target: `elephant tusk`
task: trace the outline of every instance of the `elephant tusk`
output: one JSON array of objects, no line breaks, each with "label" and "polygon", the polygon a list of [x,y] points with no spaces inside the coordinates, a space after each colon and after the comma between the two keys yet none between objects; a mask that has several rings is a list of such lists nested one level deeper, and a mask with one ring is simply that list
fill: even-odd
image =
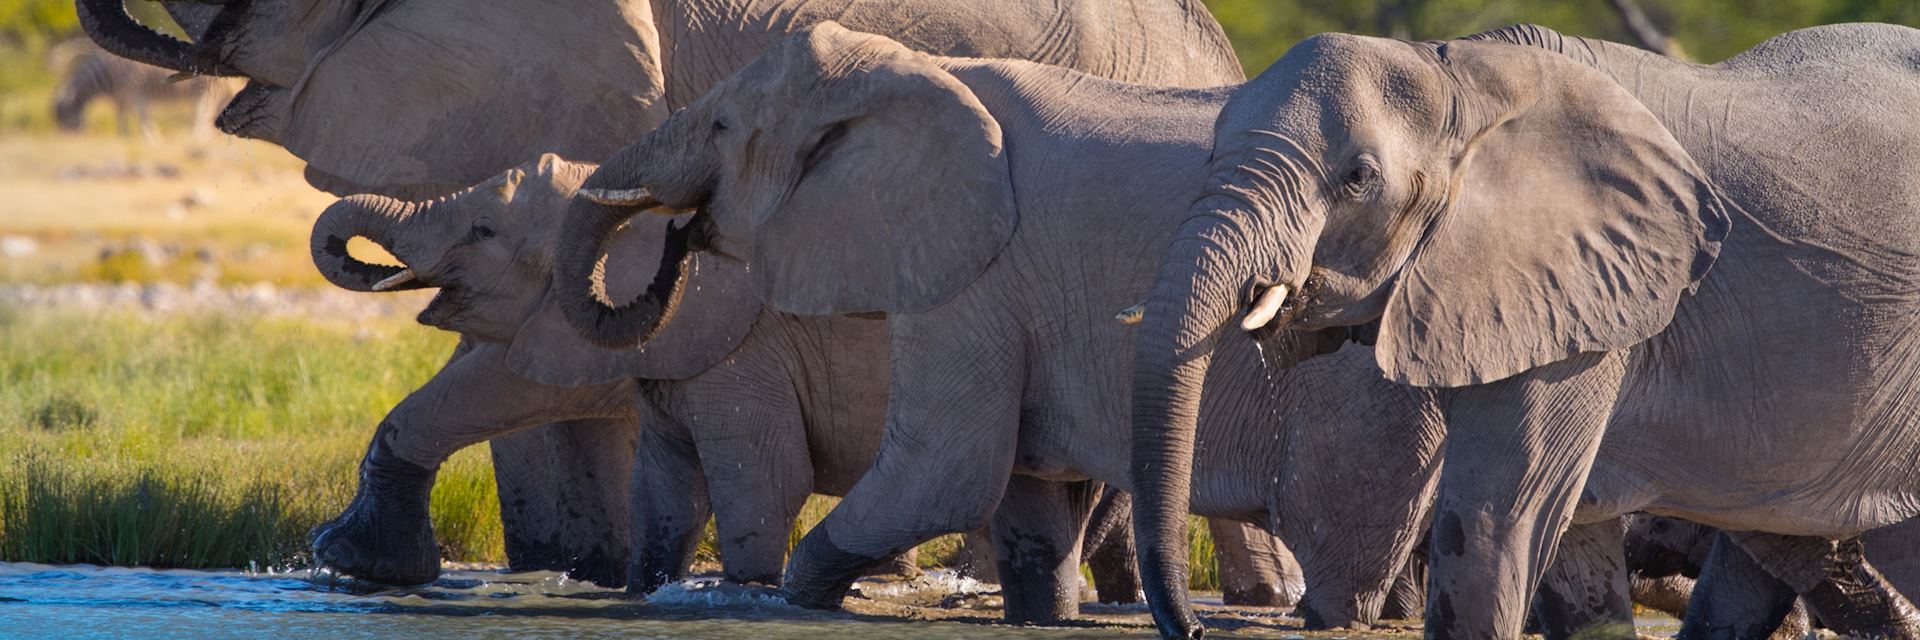
[{"label": "elephant tusk", "polygon": [[1146,301],[1123,309],[1113,318],[1123,325],[1138,325],[1144,318],[1144,314],[1146,306]]},{"label": "elephant tusk", "polygon": [[413,281],[417,278],[415,272],[410,268],[404,268],[401,272],[375,283],[372,287],[372,291],[384,291]]},{"label": "elephant tusk", "polygon": [[610,206],[639,206],[649,208],[657,207],[662,204],[659,199],[653,196],[647,188],[617,189],[582,188],[577,191],[578,195],[598,204]]},{"label": "elephant tusk", "polygon": [[1246,314],[1241,323],[1241,328],[1246,331],[1254,331],[1262,328],[1269,324],[1275,317],[1286,299],[1289,289],[1287,285],[1283,284],[1267,288],[1260,296],[1251,310]]}]

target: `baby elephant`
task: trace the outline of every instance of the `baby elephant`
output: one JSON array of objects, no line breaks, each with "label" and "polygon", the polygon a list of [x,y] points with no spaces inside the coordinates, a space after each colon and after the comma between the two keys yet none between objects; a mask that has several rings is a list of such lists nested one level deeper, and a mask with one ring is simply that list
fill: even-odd
[{"label": "baby elephant", "polygon": [[[372,196],[351,196],[330,207],[316,223],[312,245],[317,265],[337,285],[356,290],[434,287],[440,290],[419,321],[462,334],[476,345],[400,404],[382,425],[363,464],[360,493],[350,510],[321,530],[315,556],[349,574],[401,582],[425,581],[438,569],[425,507],[433,469],[459,448],[527,427],[562,420],[639,416],[642,426],[633,473],[632,567],[624,573],[630,589],[643,594],[682,576],[709,512],[716,517],[725,574],[730,581],[778,584],[789,532],[808,493],[844,495],[871,465],[883,431],[889,349],[886,322],[872,319],[798,316],[761,308],[755,299],[743,310],[691,294],[681,312],[685,327],[662,333],[646,350],[606,350],[583,342],[543,300],[558,223],[575,189],[595,167],[547,155],[454,196],[431,202],[408,203]],[[664,220],[624,227],[616,240],[623,251],[603,267],[611,294],[631,296],[647,284],[668,233]],[[1128,525],[1126,519],[1087,534],[1109,542],[1087,552],[1119,556],[1093,562],[1103,601],[1133,601],[1138,593]],[[363,236],[391,251],[407,268],[360,263],[346,252],[346,239]],[[702,287],[746,287],[718,256],[701,256],[693,268],[703,270]],[[1088,481],[1074,489],[1086,503],[1076,517],[1083,524],[1102,490]],[[550,377],[563,374],[573,385],[544,385],[514,372],[511,363]],[[603,532],[614,527],[591,514],[562,509],[580,520],[569,525]],[[722,311],[755,314],[747,323],[719,315]],[[606,448],[633,446],[629,441],[608,441]]]},{"label": "baby elephant", "polygon": [[[1228,92],[1134,86],[1028,62],[945,58],[916,53],[886,38],[826,23],[795,33],[642,140],[615,155],[582,187],[560,235],[553,291],[572,324],[600,344],[627,347],[680,327],[683,264],[663,263],[653,291],[613,308],[594,274],[603,254],[626,260],[618,231],[641,210],[700,207],[669,254],[703,248],[751,263],[751,287],[775,309],[818,316],[885,313],[893,333],[893,360],[886,435],[874,468],[794,550],[785,584],[791,602],[836,607],[855,575],[896,553],[1010,508],[1030,516],[1010,519],[1020,542],[1003,582],[1057,583],[1073,572],[1072,527],[1036,526],[1072,503],[1065,486],[1091,478],[1126,487],[1131,464],[1128,393],[1134,330],[1114,315],[1146,297],[1156,256],[1176,233],[1204,174],[1212,123]],[[1206,380],[1199,446],[1176,457],[1193,468],[1193,512],[1260,523],[1286,541],[1303,566],[1309,623],[1336,625],[1372,623],[1414,545],[1436,471],[1443,422],[1428,393],[1383,381],[1368,347],[1345,345],[1346,332],[1255,343],[1245,332],[1224,333],[1214,367],[1229,372]],[[1141,556],[1185,552],[1185,534],[1142,548]],[[1274,361],[1339,350],[1290,370],[1268,365]],[[1184,585],[1186,575],[1144,576]]]}]

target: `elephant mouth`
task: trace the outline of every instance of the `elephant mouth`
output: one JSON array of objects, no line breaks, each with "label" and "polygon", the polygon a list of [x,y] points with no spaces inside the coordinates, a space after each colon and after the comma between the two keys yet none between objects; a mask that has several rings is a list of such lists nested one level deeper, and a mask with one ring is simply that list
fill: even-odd
[{"label": "elephant mouth", "polygon": [[1248,332],[1257,341],[1265,342],[1290,329],[1303,318],[1307,317],[1319,301],[1319,296],[1324,288],[1326,279],[1322,274],[1320,268],[1316,266],[1310,271],[1308,276],[1298,289],[1290,294],[1282,303],[1272,320]]},{"label": "elephant mouth", "polygon": [[425,308],[418,314],[416,321],[420,324],[445,330],[459,332],[459,319],[466,307],[465,301],[471,298],[464,289],[454,286],[441,287]]}]

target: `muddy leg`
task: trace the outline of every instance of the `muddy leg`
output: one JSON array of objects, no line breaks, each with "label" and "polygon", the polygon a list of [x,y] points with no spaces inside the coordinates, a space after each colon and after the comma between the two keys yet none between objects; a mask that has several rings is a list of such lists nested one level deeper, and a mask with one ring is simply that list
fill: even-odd
[{"label": "muddy leg", "polygon": [[1872,565],[1866,561],[1861,543],[1857,540],[1836,541],[1819,538],[1750,533],[1728,533],[1761,567],[1796,591],[1804,601],[1810,614],[1831,630],[1846,636],[1881,638],[1920,638],[1920,615],[1906,598],[1892,588]]},{"label": "muddy leg", "polygon": [[557,508],[560,532],[560,552],[565,556],[565,572],[573,578],[616,589],[627,584],[626,573],[630,559],[629,487],[639,424],[633,419],[572,420],[542,429],[559,483]]},{"label": "muddy leg", "polygon": [[1080,546],[1084,529],[1101,485],[1088,481],[1066,483],[1041,480],[1025,476],[1014,476],[993,518],[992,527],[1007,621],[1018,624],[1047,624],[1076,618],[1079,610]]},{"label": "muddy leg", "polygon": [[1731,539],[1722,533],[1717,539],[1708,555],[1689,601],[1681,630],[1676,637],[1685,640],[1761,640],[1773,636],[1795,605],[1797,595],[1789,585],[1768,573]]},{"label": "muddy leg", "polygon": [[711,514],[706,483],[690,433],[681,425],[655,412],[644,424],[632,474],[631,503],[631,533],[633,549],[626,588],[630,593],[647,594],[683,577],[692,561],[696,543]]},{"label": "muddy leg", "polygon": [[1556,560],[1544,576],[1534,606],[1545,636],[1551,640],[1578,636],[1585,638],[1614,637],[1633,639],[1633,613],[1624,558],[1623,523],[1617,518],[1601,522],[1570,527],[1563,536]]},{"label": "muddy leg", "polygon": [[1299,569],[1292,556],[1272,535],[1252,524],[1209,518],[1208,525],[1214,541],[1214,549],[1225,604],[1239,606],[1283,607],[1297,604],[1302,581]]}]

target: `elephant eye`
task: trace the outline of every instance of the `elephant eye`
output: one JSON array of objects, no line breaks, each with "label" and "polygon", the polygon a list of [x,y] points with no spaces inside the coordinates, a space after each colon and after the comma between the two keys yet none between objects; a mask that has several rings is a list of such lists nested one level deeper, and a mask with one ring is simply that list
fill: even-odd
[{"label": "elephant eye", "polygon": [[712,125],[713,131],[718,132],[724,131],[728,129],[728,125],[723,121],[719,120],[715,120]]},{"label": "elephant eye", "polygon": [[1379,171],[1375,164],[1369,158],[1363,158],[1353,168],[1349,169],[1342,178],[1342,186],[1346,196],[1350,198],[1357,198],[1366,194],[1379,179]]},{"label": "elephant eye", "polygon": [[476,224],[470,230],[470,236],[478,240],[489,240],[495,237],[495,232],[491,227],[481,224]]}]

